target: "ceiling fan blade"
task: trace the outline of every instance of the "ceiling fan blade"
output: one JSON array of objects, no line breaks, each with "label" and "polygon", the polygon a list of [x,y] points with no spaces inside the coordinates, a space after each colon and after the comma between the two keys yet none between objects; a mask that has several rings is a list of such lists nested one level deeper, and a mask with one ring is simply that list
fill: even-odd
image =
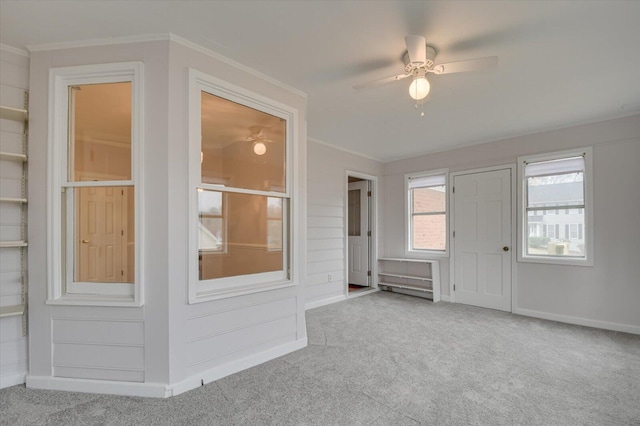
[{"label": "ceiling fan blade", "polygon": [[365,83],[353,86],[354,90],[359,90],[371,87],[390,82],[404,79],[410,76],[410,74],[401,74],[389,77]]},{"label": "ceiling fan blade", "polygon": [[499,57],[495,56],[488,57],[454,62],[436,65],[432,68],[432,72],[436,74],[448,74],[462,72],[475,71],[493,68],[497,65]]},{"label": "ceiling fan blade", "polygon": [[426,62],[426,38],[422,36],[414,35],[410,35],[405,37],[405,42],[406,44],[410,62],[419,65],[424,65]]}]

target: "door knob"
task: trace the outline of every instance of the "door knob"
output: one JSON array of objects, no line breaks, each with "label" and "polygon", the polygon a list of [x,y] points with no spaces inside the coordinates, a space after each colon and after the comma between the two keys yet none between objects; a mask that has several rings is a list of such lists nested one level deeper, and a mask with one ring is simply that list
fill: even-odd
[{"label": "door knob", "polygon": [[82,240],[83,245],[84,244],[87,244],[91,241],[87,240]]},{"label": "door knob", "polygon": [[504,246],[503,249],[503,251],[507,252],[508,250],[509,252],[509,247],[508,246]]}]

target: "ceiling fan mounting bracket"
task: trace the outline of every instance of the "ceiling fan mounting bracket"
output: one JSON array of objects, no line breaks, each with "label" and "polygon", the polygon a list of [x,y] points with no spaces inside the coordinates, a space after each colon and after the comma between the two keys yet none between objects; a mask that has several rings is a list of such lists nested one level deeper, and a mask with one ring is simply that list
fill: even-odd
[{"label": "ceiling fan mounting bracket", "polygon": [[437,52],[435,48],[429,45],[426,45],[426,64],[421,64],[411,63],[408,52],[405,52],[403,59],[405,66],[405,73],[410,74],[414,73],[417,69],[422,68],[429,69],[433,66],[434,62]]}]

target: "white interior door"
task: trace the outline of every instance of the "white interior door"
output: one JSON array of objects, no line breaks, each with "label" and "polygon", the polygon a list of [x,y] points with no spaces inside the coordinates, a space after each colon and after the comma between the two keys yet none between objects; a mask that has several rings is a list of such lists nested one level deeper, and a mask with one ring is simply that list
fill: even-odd
[{"label": "white interior door", "polygon": [[503,169],[455,176],[454,181],[454,268],[455,302],[511,312],[511,272],[513,252],[511,246],[512,237],[511,169]]},{"label": "white interior door", "polygon": [[369,285],[368,277],[369,263],[369,238],[368,234],[369,228],[368,193],[368,181],[363,181],[353,182],[349,183],[348,198],[348,256],[349,270],[348,272],[349,284],[365,286]]}]

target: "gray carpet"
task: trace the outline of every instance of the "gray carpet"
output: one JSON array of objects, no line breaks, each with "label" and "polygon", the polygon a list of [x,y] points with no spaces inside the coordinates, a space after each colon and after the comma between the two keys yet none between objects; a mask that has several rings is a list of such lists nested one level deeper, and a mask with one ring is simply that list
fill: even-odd
[{"label": "gray carpet", "polygon": [[263,425],[267,424],[416,425],[640,425],[640,336],[599,330],[522,317],[495,311],[444,303],[435,304],[418,298],[386,293],[376,293],[307,312],[309,344],[307,348],[167,400],[32,390],[17,386],[0,391],[0,425]]}]

